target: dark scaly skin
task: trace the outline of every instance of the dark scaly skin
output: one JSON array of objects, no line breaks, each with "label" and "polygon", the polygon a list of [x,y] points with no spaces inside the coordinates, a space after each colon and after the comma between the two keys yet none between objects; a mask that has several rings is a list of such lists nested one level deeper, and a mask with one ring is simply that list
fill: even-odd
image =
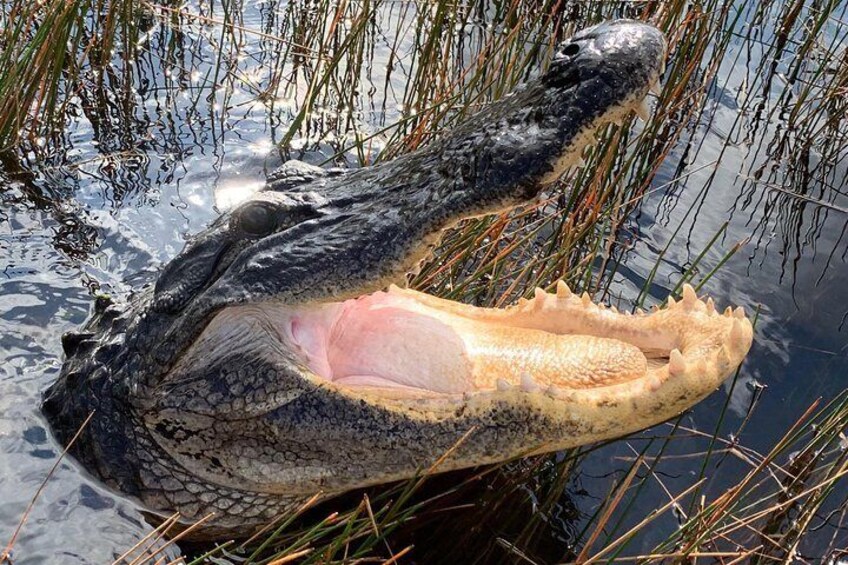
[{"label": "dark scaly skin", "polygon": [[[273,301],[289,304],[338,300],[373,292],[400,280],[428,254],[442,231],[464,218],[503,210],[531,200],[562,171],[561,160],[579,155],[598,119],[643,98],[662,68],[666,44],[657,29],[622,20],[583,31],[565,44],[546,73],[489,107],[427,147],[384,164],[352,172],[324,171],[292,162],[270,177],[265,190],[197,235],[164,270],[154,288],[141,289],[126,305],[100,299],[86,327],[65,339],[66,360],[59,378],[45,393],[44,412],[60,442],[66,444],[90,413],[94,413],[71,452],[87,469],[115,489],[135,497],[152,512],[179,511],[188,523],[214,511],[207,535],[247,533],[320,490],[330,494],[407,477],[434,462],[472,428],[476,432],[453,453],[451,469],[502,460],[550,438],[581,434],[580,424],[553,420],[531,404],[511,397],[489,402],[484,409],[466,409],[463,399],[437,400],[440,418],[424,422],[399,411],[320,387],[303,377],[303,367],[277,342],[261,333],[231,349],[210,347],[201,356],[186,354],[212,317],[224,307]],[[249,234],[252,215],[267,213],[276,217],[274,230],[261,236]]]}]

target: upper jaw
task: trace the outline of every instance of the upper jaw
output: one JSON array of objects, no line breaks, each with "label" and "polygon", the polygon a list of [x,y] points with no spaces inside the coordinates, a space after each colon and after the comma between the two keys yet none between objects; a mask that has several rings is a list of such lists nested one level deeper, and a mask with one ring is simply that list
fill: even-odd
[{"label": "upper jaw", "polygon": [[[661,33],[646,25],[625,20],[576,35],[579,53],[559,57],[545,75],[510,97],[492,104],[471,120],[427,147],[384,164],[343,175],[319,176],[285,192],[264,191],[242,207],[261,202],[273,206],[295,194],[299,205],[306,205],[308,219],[257,240],[243,241],[223,220],[196,238],[173,264],[179,285],[183,285],[181,262],[192,268],[193,255],[198,255],[197,265],[209,265],[207,279],[190,289],[194,297],[176,303],[181,310],[164,341],[187,344],[221,308],[273,300],[295,304],[342,300],[384,289],[388,284],[402,281],[435,246],[444,230],[465,218],[506,210],[535,198],[545,186],[560,176],[565,167],[579,164],[581,150],[593,141],[594,130],[641,107],[641,102],[661,70],[666,47]],[[575,69],[581,74],[578,89],[551,79]],[[162,281],[158,282],[154,304],[172,302]],[[159,353],[162,366],[173,360],[173,347]]]},{"label": "upper jaw", "polygon": [[[507,210],[531,201],[553,179],[563,173],[563,165],[578,165],[581,151],[593,143],[595,130],[641,108],[641,103],[661,73],[666,49],[663,34],[647,24],[624,21],[600,28],[591,39],[580,39],[584,50],[569,59],[567,67],[581,71],[579,88],[551,85],[549,78],[562,72],[555,63],[543,76],[513,95],[492,104],[464,124],[428,146],[387,163],[297,187],[297,193],[315,191],[323,217],[256,243],[233,263],[232,274],[210,288],[207,299],[221,305],[253,300],[282,299],[296,302],[330,300],[371,292],[403,279],[449,227],[466,218]],[[378,247],[386,237],[402,243],[390,252],[383,253],[374,265],[362,265],[359,272],[339,274],[329,270],[323,280],[337,279],[340,291],[322,296],[314,291],[318,284],[302,289],[284,273],[308,244],[313,248],[310,264],[325,263],[324,255],[335,254],[342,261],[357,252],[366,257],[367,250],[350,250],[351,239],[370,238],[370,248]],[[399,224],[385,233],[386,224],[370,221],[375,217],[387,218]],[[360,288],[350,287],[343,278],[363,281]],[[239,289],[241,278],[250,280],[251,289]],[[356,224],[346,232],[348,220]],[[258,194],[256,199],[272,198]]]}]

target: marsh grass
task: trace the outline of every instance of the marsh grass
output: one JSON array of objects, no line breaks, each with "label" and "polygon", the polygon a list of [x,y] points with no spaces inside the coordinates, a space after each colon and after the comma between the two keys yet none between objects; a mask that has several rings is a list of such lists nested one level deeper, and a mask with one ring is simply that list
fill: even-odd
[{"label": "marsh grass", "polygon": [[[266,114],[270,134],[283,158],[300,157],[328,165],[368,165],[420,147],[546,65],[559,39],[590,23],[623,16],[648,20],[667,32],[671,54],[652,120],[642,124],[633,118],[604,130],[584,156],[586,166],[571,170],[541,201],[514,213],[468,221],[450,232],[410,284],[446,297],[484,305],[505,305],[564,278],[573,287],[627,310],[653,305],[652,288],[667,251],[680,242],[684,222],[673,232],[638,294],[617,297],[610,293],[631,238],[629,223],[647,194],[676,190],[695,172],[679,154],[699,151],[704,130],[716,126],[717,92],[730,92],[738,110],[717,159],[702,167],[716,172],[724,150],[744,144],[750,155],[739,167],[747,199],[765,199],[771,211],[800,226],[797,202],[830,210],[839,208],[812,187],[846,187],[836,167],[848,148],[848,28],[845,1],[766,0],[752,4],[722,0],[653,2],[473,0],[467,3],[328,0],[288,4],[264,3],[257,21],[244,18],[250,7],[242,0],[177,4],[147,0],[43,1],[3,0],[0,37],[0,147],[21,170],[79,166],[59,155],[69,143],[63,126],[81,111],[96,128],[103,148],[98,157],[118,176],[148,129],[138,125],[145,98],[136,85],[151,73],[162,79],[163,107],[174,113],[181,93],[189,101],[184,121],[221,139],[229,117],[244,106]],[[811,407],[767,454],[747,449],[739,439],[749,418],[756,418],[756,393],[743,424],[731,432],[725,422],[729,394],[711,434],[689,427],[683,418],[621,441],[633,452],[605,498],[586,515],[562,493],[580,477],[574,470],[600,445],[439,478],[427,472],[409,482],[319,505],[315,498],[291,515],[282,516],[258,537],[195,550],[184,562],[201,563],[217,557],[245,563],[546,562],[695,561],[772,563],[793,561],[805,536],[829,537],[828,557],[845,556],[848,392]],[[687,281],[699,288],[745,243],[726,240],[723,226],[672,284],[674,293]],[[165,562],[166,537],[177,536],[174,516],[118,560],[126,563]],[[697,473],[686,485],[666,486],[666,468],[678,458],[698,459]],[[708,499],[705,489],[722,468],[739,468],[737,484]],[[665,539],[646,550],[640,536],[658,527]],[[697,213],[713,180],[711,175],[684,218]],[[179,154],[176,126],[160,145]],[[655,175],[671,163],[673,174],[660,184]],[[665,500],[643,500],[659,484]]]}]

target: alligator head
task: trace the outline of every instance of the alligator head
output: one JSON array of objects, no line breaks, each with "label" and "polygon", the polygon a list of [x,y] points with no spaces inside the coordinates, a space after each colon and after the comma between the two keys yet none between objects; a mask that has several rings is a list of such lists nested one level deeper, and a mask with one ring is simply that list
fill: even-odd
[{"label": "alligator head", "polygon": [[649,315],[628,315],[594,305],[560,283],[552,294],[538,290],[534,299],[505,309],[478,308],[395,287],[428,255],[444,230],[464,218],[506,210],[535,198],[578,158],[596,130],[638,108],[662,71],[667,48],[662,34],[651,26],[620,20],[584,30],[560,47],[548,71],[422,149],[390,162],[352,172],[326,171],[293,161],[271,176],[266,188],[198,234],[161,274],[154,288],[141,291],[124,306],[101,300],[85,330],[65,339],[67,358],[59,379],[46,393],[44,410],[58,438],[66,444],[89,415],[94,413],[71,452],[94,474],[158,512],[177,510],[189,521],[214,512],[213,525],[244,532],[319,491],[329,496],[353,489],[410,477],[447,454],[438,470],[456,469],[585,444],[639,430],[680,413],[713,391],[740,363],[751,345],[752,327],[740,310],[717,313],[712,301],[701,302],[687,286],[681,301]]}]

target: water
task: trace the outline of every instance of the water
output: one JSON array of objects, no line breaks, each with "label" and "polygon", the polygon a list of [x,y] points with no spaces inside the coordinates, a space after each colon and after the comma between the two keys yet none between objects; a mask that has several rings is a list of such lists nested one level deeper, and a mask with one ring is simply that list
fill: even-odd
[{"label": "water", "polygon": [[[85,76],[86,89],[75,98],[61,142],[1,163],[0,173],[0,395],[0,533],[10,534],[60,453],[38,410],[40,393],[58,374],[62,357],[60,335],[85,321],[96,291],[122,295],[156,276],[157,269],[179,251],[186,238],[259,187],[267,172],[282,161],[273,148],[295,118],[310,78],[271,36],[303,38],[292,32],[293,16],[318,17],[299,5],[246,1],[239,27],[222,33],[220,6],[177,34],[153,17],[143,32],[131,92],[114,75],[100,88],[95,72]],[[624,230],[632,244],[611,286],[612,296],[637,297],[661,251],[668,245],[650,289],[649,303],[662,300],[726,222],[726,229],[700,262],[701,275],[714,268],[737,242],[747,241],[703,288],[720,302],[759,312],[755,345],[732,391],[729,384],[688,413],[680,425],[711,434],[728,394],[730,409],[723,426],[725,440],[736,430],[743,445],[765,453],[816,398],[830,399],[848,386],[848,296],[845,231],[848,224],[848,158],[840,153],[814,179],[786,176],[802,162],[777,163],[769,143],[787,116],[757,122],[747,112],[738,126],[740,100],[753,85],[765,47],[736,39],[718,73],[702,121],[692,126],[690,147],[683,141],[666,160],[650,193]],[[370,27],[368,61],[360,75],[339,70],[347,82],[318,101],[293,141],[299,157],[320,163],[353,139],[366,137],[409,113],[407,80],[416,64],[416,13],[409,3],[385,3]],[[115,558],[150,531],[134,504],[102,488],[69,461],[61,463],[41,494],[14,548],[18,563],[101,563]],[[614,478],[623,476],[645,439],[616,443],[588,457],[566,496],[584,516],[594,512]],[[641,517],[676,493],[691,485],[700,461],[669,457],[632,514]],[[452,48],[459,65],[477,53],[484,38],[498,33],[495,4],[462,24],[463,43]],[[735,483],[750,465],[730,454],[705,487],[708,500]],[[646,550],[677,526],[673,514],[660,519],[631,549]],[[822,534],[800,548],[802,556],[824,557],[833,531],[823,527]],[[844,45],[845,29],[835,17],[823,32],[822,39]],[[684,438],[671,444],[671,456],[691,453],[697,440]],[[668,423],[640,435],[644,439],[669,433]],[[291,85],[276,90],[270,102],[263,89],[278,81]],[[375,153],[388,139],[377,135],[368,147]],[[824,167],[814,150],[805,165]],[[353,151],[346,158],[350,163],[369,154]],[[746,181],[766,165],[758,183]],[[355,26],[355,13],[340,25]],[[567,552],[564,542],[548,553]]]}]

